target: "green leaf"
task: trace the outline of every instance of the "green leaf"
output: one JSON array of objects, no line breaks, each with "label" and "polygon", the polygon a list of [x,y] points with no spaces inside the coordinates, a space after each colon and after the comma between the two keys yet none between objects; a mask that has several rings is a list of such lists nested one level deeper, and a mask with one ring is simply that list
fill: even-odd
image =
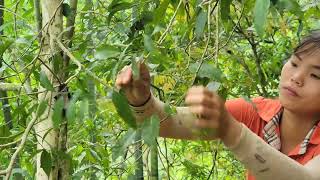
[{"label": "green leaf", "polygon": [[2,37],[0,37],[0,56],[3,56],[4,52],[15,42],[13,40]]},{"label": "green leaf", "polygon": [[207,87],[210,91],[214,91],[214,92],[218,90],[221,84],[222,83],[216,82],[212,82],[208,83]]},{"label": "green leaf", "polygon": [[163,0],[159,6],[155,11],[154,20],[155,23],[160,23],[164,21],[166,19],[162,17],[165,17],[166,13],[166,11],[168,8],[170,1],[168,0]]},{"label": "green leaf", "polygon": [[126,98],[120,90],[120,93],[119,93],[114,90],[112,93],[112,101],[117,111],[120,116],[130,127],[135,128],[137,127],[137,125],[134,117],[130,107]]},{"label": "green leaf", "polygon": [[151,118],[145,120],[142,126],[142,138],[146,144],[148,144],[150,146],[155,146],[156,144],[156,139],[159,135],[160,123],[160,119],[156,116],[151,116]]},{"label": "green leaf", "polygon": [[44,73],[46,72],[41,71],[40,74],[40,85],[50,91],[54,91],[54,87],[53,86],[49,80],[46,74]]},{"label": "green leaf", "polygon": [[177,112],[176,107],[172,106],[170,106],[170,105],[166,103],[164,107],[164,110],[167,115],[171,116],[176,114]]},{"label": "green leaf", "polygon": [[81,120],[83,120],[85,116],[89,111],[88,108],[89,110],[89,103],[87,99],[84,99],[86,100],[82,100],[80,103],[79,116],[80,121]]},{"label": "green leaf", "polygon": [[118,56],[120,54],[120,50],[117,48],[113,46],[107,45],[103,45],[97,48],[95,53],[94,55],[95,59],[102,60],[107,59],[109,58]]},{"label": "green leaf", "polygon": [[[215,81],[221,82],[223,77],[223,74],[221,70],[217,68],[212,64],[207,63],[203,63],[197,75],[199,77],[203,78],[205,77]],[[193,63],[195,64],[191,64],[189,68],[190,72],[195,73],[196,73],[197,69],[198,69],[199,63]]]},{"label": "green leaf", "polygon": [[281,11],[285,10],[285,9],[298,16],[299,16],[301,19],[303,15],[303,11],[302,11],[300,6],[298,2],[295,0],[278,0],[276,5],[279,10]]},{"label": "green leaf", "polygon": [[77,91],[74,95],[72,99],[69,103],[67,109],[67,111],[66,116],[69,122],[73,122],[77,117],[76,115],[76,111],[77,107],[76,106],[76,102],[77,102],[80,95],[80,91]]},{"label": "green leaf", "polygon": [[38,106],[36,113],[36,117],[39,118],[45,111],[48,105],[48,101],[47,100],[43,100],[43,102],[42,100]]},{"label": "green leaf", "polygon": [[94,149],[90,148],[90,153],[93,158],[97,161],[100,162],[101,160],[101,158],[98,154]]},{"label": "green leaf", "polygon": [[207,22],[207,12],[202,9],[201,9],[196,19],[195,26],[195,35],[197,39],[201,38],[203,34],[205,26]]},{"label": "green leaf", "polygon": [[130,145],[131,145],[135,138],[137,132],[133,129],[129,129],[126,133],[115,145],[112,149],[112,158],[114,162],[118,157],[124,155],[125,151],[128,147]]},{"label": "green leaf", "polygon": [[[10,130],[7,125],[3,125],[1,126],[0,127],[0,138],[1,136],[0,140],[0,144],[5,144],[12,141],[13,138],[9,138],[10,135],[11,137],[11,133]],[[5,139],[1,139],[4,137],[9,137]]]},{"label": "green leaf", "polygon": [[67,3],[63,3],[62,8],[62,14],[66,17],[68,17],[72,12],[70,5]]},{"label": "green leaf", "polygon": [[128,2],[124,2],[120,0],[113,0],[109,6],[108,8],[109,14],[107,20],[107,24],[109,24],[111,20],[115,13],[118,13],[116,12],[132,8],[133,4]]},{"label": "green leaf", "polygon": [[24,177],[23,179],[31,179],[31,177],[28,172],[27,170],[19,168],[13,168],[12,173],[12,177],[15,177],[11,179],[19,179],[20,176],[21,178]]},{"label": "green leaf", "polygon": [[52,167],[52,163],[51,154],[49,153],[45,150],[43,150],[41,154],[40,165],[40,167],[44,170],[48,177],[50,176],[50,174]]},{"label": "green leaf", "polygon": [[229,20],[230,10],[230,6],[232,2],[232,0],[222,0],[220,6],[221,17],[222,21],[226,21],[225,22]]},{"label": "green leaf", "polygon": [[136,80],[140,79],[140,69],[139,69],[137,59],[140,59],[138,58],[132,58],[131,60],[131,64],[133,79]]},{"label": "green leaf", "polygon": [[264,34],[265,25],[267,20],[267,16],[269,11],[270,4],[270,0],[256,0],[255,6],[254,9],[254,26],[256,30],[258,35],[262,38]]},{"label": "green leaf", "polygon": [[153,44],[153,43],[152,39],[150,35],[144,34],[144,46],[146,51],[149,52],[153,51],[155,48]]},{"label": "green leaf", "polygon": [[50,58],[53,65],[53,71],[58,74],[61,70],[63,67],[63,60],[64,62],[63,58],[60,53],[56,53]]},{"label": "green leaf", "polygon": [[54,106],[52,118],[54,128],[57,129],[59,128],[61,122],[63,117],[63,113],[64,103],[63,97],[61,97],[55,102]]}]

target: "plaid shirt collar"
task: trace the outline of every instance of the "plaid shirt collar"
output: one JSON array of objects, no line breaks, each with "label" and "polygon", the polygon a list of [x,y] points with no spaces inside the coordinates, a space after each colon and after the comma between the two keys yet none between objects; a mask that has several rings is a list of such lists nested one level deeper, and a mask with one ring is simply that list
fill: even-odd
[{"label": "plaid shirt collar", "polygon": [[[263,130],[263,137],[265,141],[273,147],[280,151],[281,148],[281,141],[279,135],[279,126],[283,111],[283,109],[281,109],[265,126]],[[314,125],[313,127],[308,133],[301,144],[299,150],[298,155],[302,155],[306,153],[308,144],[310,143],[310,140],[317,126],[318,125]]]}]

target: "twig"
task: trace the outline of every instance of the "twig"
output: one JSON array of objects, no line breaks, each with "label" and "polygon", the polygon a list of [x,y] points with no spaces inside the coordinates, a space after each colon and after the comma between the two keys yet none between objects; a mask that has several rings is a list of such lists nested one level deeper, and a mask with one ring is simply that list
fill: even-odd
[{"label": "twig", "polygon": [[8,166],[6,170],[4,170],[0,171],[0,175],[2,175],[6,174],[6,178],[4,179],[9,180],[11,175],[11,174],[13,167],[13,166],[18,155],[23,148],[26,142],[28,135],[30,131],[37,119],[38,118],[33,118],[29,123],[24,133],[21,138],[21,142],[15,152],[12,156],[10,160],[9,166]]},{"label": "twig", "polygon": [[[199,72],[204,62],[204,58],[207,53],[208,49],[208,47],[210,40],[211,29],[210,27],[211,21],[210,16],[211,10],[210,12],[211,7],[209,2],[208,7],[208,24],[207,22],[208,26],[208,36],[205,48],[203,52],[202,57],[201,57],[199,66],[198,66],[196,71],[195,74],[194,81],[193,79],[192,85],[194,85],[196,80],[197,75]],[[215,7],[216,9],[218,2],[219,4],[219,0],[218,0],[215,5],[213,10],[215,10]]]},{"label": "twig", "polygon": [[16,144],[20,142],[21,141],[20,137],[18,140],[5,144],[1,144],[0,147],[1,148],[2,148]]},{"label": "twig", "polygon": [[8,83],[0,82],[0,91],[16,91],[20,89],[21,87],[21,85],[20,84],[12,83]]},{"label": "twig", "polygon": [[17,32],[17,20],[16,16],[18,9],[19,3],[20,5],[21,0],[19,0],[18,2],[17,0],[15,7],[14,14],[13,18],[14,16],[14,26],[15,38],[17,38],[18,37]]},{"label": "twig", "polygon": [[13,11],[7,8],[3,7],[0,6],[0,9],[5,11],[8,12],[9,12],[20,18],[24,20],[27,20]]},{"label": "twig", "polygon": [[178,5],[172,17],[171,18],[171,19],[165,31],[162,35],[157,43],[160,45],[164,40],[172,25],[174,21],[180,7],[183,1],[184,0],[180,0]]},{"label": "twig", "polygon": [[[216,40],[215,45],[215,49],[219,49],[219,12],[216,12],[216,38],[215,36]],[[218,59],[219,51],[216,51],[215,54],[215,61],[217,68],[218,66]],[[219,6],[219,2],[218,4],[219,1],[216,2],[217,6]]]},{"label": "twig", "polygon": [[[23,96],[36,95],[41,93],[45,93],[49,91],[45,89],[45,90],[34,92],[22,94],[20,94],[16,96],[12,96],[8,97],[0,98],[0,100],[6,99],[10,99],[19,98],[19,96]],[[55,88],[60,87],[58,86],[60,85],[56,85],[56,86],[53,87]]]},{"label": "twig", "polygon": [[60,40],[56,39],[55,39],[58,45],[61,49],[62,50],[70,57],[70,60],[74,62],[78,67],[78,68],[75,74],[68,79],[66,80],[65,84],[69,83],[73,78],[77,77],[81,70],[84,69],[85,72],[94,79],[105,86],[105,87],[110,88],[111,88],[107,83],[102,80],[93,73],[85,68],[80,62],[80,61],[75,58],[69,50],[62,44]]}]

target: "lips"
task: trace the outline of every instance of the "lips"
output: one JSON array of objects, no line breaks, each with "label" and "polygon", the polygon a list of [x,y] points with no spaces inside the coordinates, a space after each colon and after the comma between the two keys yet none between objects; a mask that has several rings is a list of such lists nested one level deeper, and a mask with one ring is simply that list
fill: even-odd
[{"label": "lips", "polygon": [[293,96],[297,96],[298,98],[299,95],[296,90],[295,91],[292,87],[286,86],[284,86],[283,89],[286,93],[287,94]]}]

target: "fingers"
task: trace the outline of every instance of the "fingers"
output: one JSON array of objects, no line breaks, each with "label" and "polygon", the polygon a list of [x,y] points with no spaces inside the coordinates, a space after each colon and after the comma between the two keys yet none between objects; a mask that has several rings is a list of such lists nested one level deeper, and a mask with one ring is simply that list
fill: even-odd
[{"label": "fingers", "polygon": [[121,71],[120,70],[117,76],[115,86],[119,89],[123,88],[121,87],[126,87],[126,86],[130,85],[130,84],[132,80],[132,71],[130,67],[129,66],[125,66]]},{"label": "fingers", "polygon": [[192,87],[188,92],[186,98],[186,103],[189,107],[190,111],[198,117],[197,121],[195,121],[195,125],[199,128],[218,128],[220,123],[221,117],[220,119],[222,112],[220,112],[224,109],[220,107],[224,106],[224,104],[220,99],[218,95],[204,87],[199,86],[197,87]]}]

